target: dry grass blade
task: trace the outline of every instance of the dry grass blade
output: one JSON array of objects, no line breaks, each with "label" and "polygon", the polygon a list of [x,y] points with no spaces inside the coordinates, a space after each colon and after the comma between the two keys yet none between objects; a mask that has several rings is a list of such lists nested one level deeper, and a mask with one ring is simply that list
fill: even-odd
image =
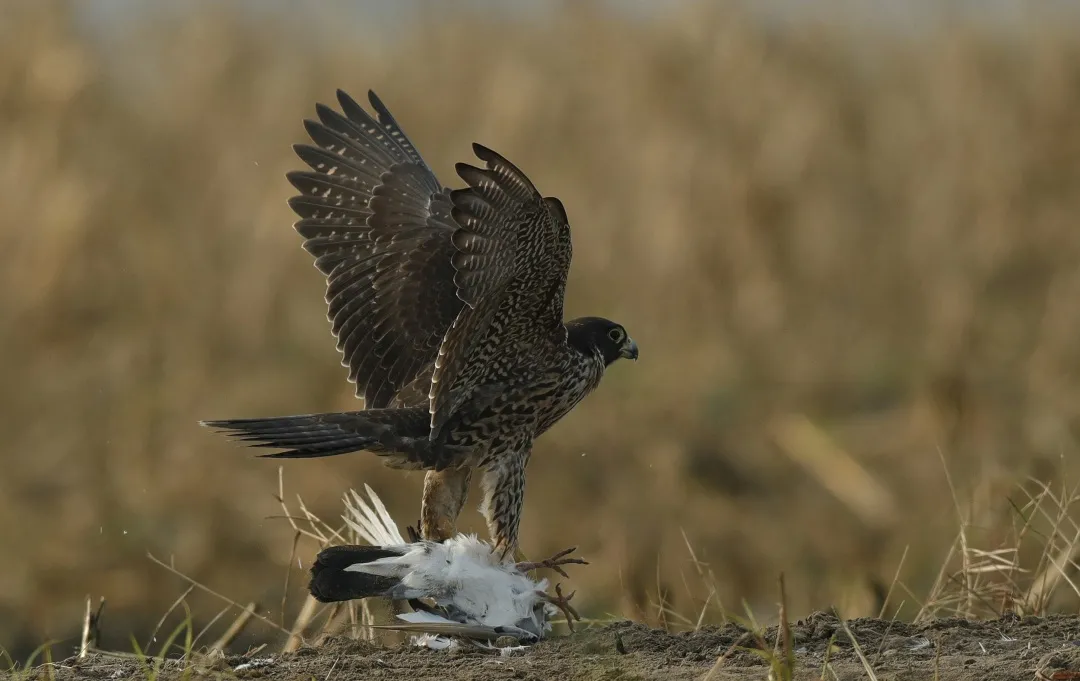
[{"label": "dry grass blade", "polygon": [[747,631],[739,636],[718,658],[703,678],[702,681],[713,681],[714,676],[718,674],[724,663],[733,652],[740,649],[748,640],[754,636],[753,632]]},{"label": "dry grass blade", "polygon": [[297,529],[294,534],[291,548],[289,558],[286,564],[285,576],[280,605],[280,624],[284,629],[284,620],[286,609],[293,562],[297,554],[297,547],[303,534]]},{"label": "dry grass blade", "polygon": [[884,618],[887,609],[895,588],[899,581],[900,575],[907,557],[910,545],[906,545],[902,554],[893,578],[887,591],[878,614],[879,619]]},{"label": "dry grass blade", "polygon": [[879,681],[872,666],[866,657],[858,641],[852,632],[846,621],[837,615],[842,627],[852,644],[856,654],[868,678],[872,681]]},{"label": "dry grass blade", "polygon": [[[279,466],[278,471],[278,492],[275,498],[281,506],[283,514],[280,518],[285,518],[296,533],[314,540],[322,546],[326,546],[332,541],[336,540],[341,543],[346,543],[339,531],[332,528],[324,522],[315,514],[310,512],[299,495],[297,497],[299,508],[303,516],[294,516],[284,499],[284,484],[283,467]],[[307,527],[301,527],[297,521],[306,523]],[[272,516],[273,519],[280,516]]]},{"label": "dry grass blade", "polygon": [[[147,553],[147,557],[152,561],[188,583],[193,587],[199,589],[205,593],[233,606],[242,611],[245,610],[245,606],[226,596],[200,583],[184,574],[175,568],[156,558],[153,554]],[[252,616],[276,630],[286,634],[291,633],[272,620],[254,611]]]},{"label": "dry grass blade", "polygon": [[820,675],[819,677],[820,681],[826,681],[826,677],[827,673],[830,673],[835,681],[839,681],[835,670],[831,664],[831,658],[835,644],[836,636],[835,632],[829,639],[827,643]]},{"label": "dry grass blade", "polygon": [[[1064,480],[1061,497],[1057,497],[1044,482],[1031,481],[1040,488],[1040,493],[1031,497],[1035,511],[1051,523],[1051,531],[1045,538],[1045,548],[1041,556],[1038,571],[1026,593],[1021,597],[1023,605],[1035,612],[1044,612],[1051,597],[1061,580],[1065,580],[1076,595],[1080,596],[1076,585],[1068,575],[1068,568],[1076,569],[1076,562],[1080,555],[1080,529],[1069,515],[1072,508],[1080,499],[1080,492],[1075,488],[1066,490]],[[1043,502],[1049,498],[1056,508],[1056,512],[1053,516],[1046,510]],[[1065,529],[1070,524],[1071,528]]]},{"label": "dry grass blade", "polygon": [[211,652],[215,651],[220,652],[224,651],[244,629],[254,615],[258,607],[257,603],[251,601],[244,609],[220,637],[210,647]]},{"label": "dry grass blade", "polygon": [[[693,631],[699,630],[704,623],[711,604],[715,601],[720,623],[728,622],[725,609],[718,593],[716,576],[711,568],[699,559],[684,529],[680,527],[680,534],[689,553],[699,578],[706,589],[706,596],[696,619],[693,623]],[[692,590],[683,578],[688,594]]]},{"label": "dry grass blade", "polygon": [[[188,596],[195,590],[196,586],[192,583],[170,606],[159,619],[143,647],[144,650],[149,650],[151,645],[155,640],[161,628],[172,612],[183,604]],[[155,560],[151,555],[151,560]]]},{"label": "dry grass blade", "polygon": [[782,648],[784,664],[784,680],[788,681],[792,678],[795,670],[795,658],[793,640],[788,616],[786,587],[783,573],[778,577],[780,597],[780,620],[778,630],[778,635],[782,635]]},{"label": "dry grass blade", "polygon": [[332,605],[329,610],[323,625],[314,641],[315,646],[321,645],[328,637],[336,635],[344,628],[345,624],[348,620],[348,609],[343,607],[344,604],[339,602]]},{"label": "dry grass blade", "polygon": [[971,613],[971,599],[974,593],[967,533],[969,525],[969,521],[963,514],[957,491],[942,449],[938,446],[937,451],[953,502],[959,525],[958,539],[960,547],[960,555],[963,563],[961,573],[964,583],[964,594],[966,598],[964,612]]},{"label": "dry grass blade", "polygon": [[283,648],[283,652],[295,652],[302,644],[304,640],[303,633],[307,627],[314,618],[320,604],[310,594],[305,601],[293,624],[291,631],[288,631],[288,638]]},{"label": "dry grass blade", "polygon": [[[957,550],[960,540],[958,535],[954,540],[939,568],[928,597],[915,618],[916,623],[935,617],[944,600],[949,580],[949,569]],[[905,587],[909,596],[914,598],[914,594]]]},{"label": "dry grass blade", "polygon": [[[299,514],[294,514],[284,501],[284,487],[283,468],[278,469],[278,493],[275,497],[283,509],[282,518],[286,519],[294,532],[294,543],[288,567],[291,573],[292,560],[296,557],[299,538],[306,537],[316,541],[320,549],[335,544],[370,544],[372,536],[380,536],[379,532],[372,533],[373,524],[380,523],[379,517],[366,510],[367,505],[355,490],[349,490],[344,497],[346,509],[341,527],[333,527],[309,510],[301,497],[297,495]],[[304,642],[304,633],[321,612],[329,613],[317,638],[324,639],[330,632],[339,630],[346,618],[350,625],[350,636],[374,641],[376,636],[372,627],[376,621],[368,601],[364,599],[359,606],[353,602],[344,604],[344,614],[340,605],[322,606],[308,594],[290,629],[290,633],[284,647],[284,651],[294,651]],[[385,507],[369,487],[365,485],[376,511],[381,510],[385,513]],[[283,596],[282,619],[284,616],[284,594]],[[339,613],[344,616],[339,622]],[[290,582],[287,574],[286,585]]]},{"label": "dry grass blade", "polygon": [[102,614],[105,606],[105,598],[101,596],[99,604],[95,611],[92,607],[92,598],[88,595],[86,599],[86,606],[79,651],[78,655],[79,659],[84,659],[92,650],[96,648],[100,637],[100,631]]},{"label": "dry grass blade", "polygon": [[217,612],[202,628],[195,636],[193,640],[193,646],[197,645],[198,643],[213,627],[225,614],[233,609],[232,605],[227,605]]},{"label": "dry grass blade", "polygon": [[888,641],[888,637],[891,632],[896,621],[895,617],[890,619],[889,623],[881,637],[878,647],[875,653],[875,657],[872,664],[878,664],[885,649],[885,646]]}]

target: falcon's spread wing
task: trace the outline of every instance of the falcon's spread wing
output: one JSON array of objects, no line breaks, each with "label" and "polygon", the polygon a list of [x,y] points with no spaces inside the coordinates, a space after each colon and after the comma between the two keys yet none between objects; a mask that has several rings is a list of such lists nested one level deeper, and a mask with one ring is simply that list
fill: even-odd
[{"label": "falcon's spread wing", "polygon": [[[542,197],[528,178],[515,166],[497,153],[478,144],[473,144],[474,153],[487,165],[483,169],[459,162],[455,169],[469,187],[451,192],[452,216],[458,226],[453,235],[453,243],[457,250],[452,259],[459,298],[466,304],[447,333],[439,349],[429,396],[432,415],[431,438],[436,438],[456,406],[451,398],[451,387],[464,366],[472,346],[483,334],[499,309],[508,286],[516,279],[537,296],[525,295],[525,308],[511,310],[512,315],[525,315],[531,325],[543,328],[563,328],[563,297],[572,251],[569,227],[565,212],[557,199]],[[467,388],[455,394],[468,398]]]},{"label": "falcon's spread wing", "polygon": [[344,115],[326,106],[317,104],[318,121],[304,121],[314,145],[295,145],[296,154],[313,170],[292,172],[286,177],[302,193],[288,202],[301,219],[293,225],[305,239],[304,248],[316,257],[315,265],[328,277],[326,296],[332,328],[358,396],[364,396],[366,408],[382,408],[393,403],[412,405],[425,393],[440,344],[463,305],[455,284],[453,235],[458,228],[453,217],[449,190],[444,189],[380,100],[369,91],[369,100],[378,116],[377,121],[344,92],[336,93]]}]

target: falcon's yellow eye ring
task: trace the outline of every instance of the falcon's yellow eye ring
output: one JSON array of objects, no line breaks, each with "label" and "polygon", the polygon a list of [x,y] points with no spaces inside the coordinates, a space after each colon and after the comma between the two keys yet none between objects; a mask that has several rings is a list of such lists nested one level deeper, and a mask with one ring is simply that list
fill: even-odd
[{"label": "falcon's yellow eye ring", "polygon": [[620,328],[612,328],[608,333],[609,339],[616,343],[621,343],[625,338],[625,332]]}]

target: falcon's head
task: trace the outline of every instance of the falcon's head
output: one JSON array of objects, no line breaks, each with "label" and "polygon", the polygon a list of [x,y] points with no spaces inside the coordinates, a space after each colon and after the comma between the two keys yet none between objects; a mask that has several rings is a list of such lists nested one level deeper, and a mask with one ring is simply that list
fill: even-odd
[{"label": "falcon's head", "polygon": [[622,325],[607,319],[596,317],[583,317],[566,322],[569,344],[586,354],[599,354],[604,360],[606,366],[621,358],[637,360],[638,356],[638,347]]}]

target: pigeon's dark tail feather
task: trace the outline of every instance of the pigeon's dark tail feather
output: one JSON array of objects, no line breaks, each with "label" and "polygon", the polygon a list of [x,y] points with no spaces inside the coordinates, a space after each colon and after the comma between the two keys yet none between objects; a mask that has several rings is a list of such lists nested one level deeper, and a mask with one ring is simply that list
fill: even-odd
[{"label": "pigeon's dark tail feather", "polygon": [[328,547],[319,553],[311,569],[311,579],[308,587],[311,594],[319,602],[336,602],[384,595],[400,582],[395,578],[371,575],[344,569],[352,565],[366,563],[382,558],[402,556],[402,552],[380,547],[352,545]]},{"label": "pigeon's dark tail feather", "polygon": [[311,458],[331,456],[363,450],[392,457],[391,465],[406,467],[422,467],[428,455],[429,414],[425,407],[375,409],[362,411],[263,418],[202,421],[202,425],[216,429],[254,447],[274,448],[287,450],[262,456],[273,458]]}]

